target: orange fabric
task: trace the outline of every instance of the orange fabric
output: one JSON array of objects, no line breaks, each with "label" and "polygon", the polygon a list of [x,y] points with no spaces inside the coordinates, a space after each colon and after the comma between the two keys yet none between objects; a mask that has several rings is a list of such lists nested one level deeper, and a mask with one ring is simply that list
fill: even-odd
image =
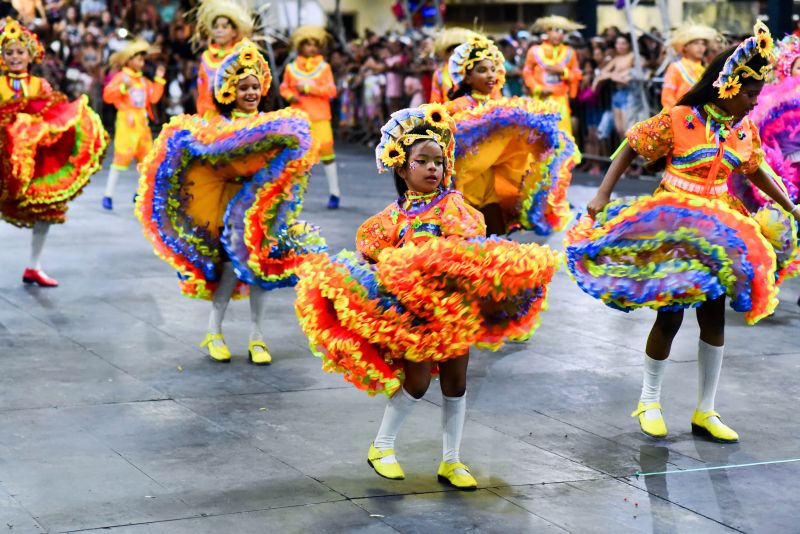
[{"label": "orange fabric", "polygon": [[[28,78],[20,81],[26,86],[28,97],[34,97],[52,92],[52,88],[46,79],[34,76],[28,76]],[[6,74],[0,77],[0,105],[4,105],[12,101],[24,97],[24,91],[17,92],[11,87],[12,80]]]},{"label": "orange fabric", "polygon": [[118,113],[145,109],[149,117],[153,118],[151,106],[160,100],[164,91],[164,82],[154,82],[148,79],[141,73],[125,67],[113,76],[109,83],[103,89],[103,101],[117,107]]},{"label": "orange fabric", "polygon": [[433,103],[445,103],[449,101],[448,94],[449,91],[452,87],[452,81],[449,75],[447,63],[441,67],[436,69],[433,75],[430,102]]},{"label": "orange fabric", "polygon": [[236,46],[237,42],[223,49],[211,42],[208,49],[201,56],[198,72],[196,109],[199,115],[204,115],[208,112],[217,110],[213,98],[213,89],[212,85],[218,68],[225,56]]},{"label": "orange fabric", "polygon": [[430,204],[411,218],[407,212],[399,209],[397,202],[391,204],[379,213],[366,220],[356,233],[356,245],[359,251],[368,260],[376,262],[381,251],[387,248],[396,248],[410,242],[418,243],[433,238],[429,231],[433,226],[439,229],[440,235],[444,237],[454,235],[467,238],[483,236],[486,231],[483,215],[478,211],[467,204],[461,194],[455,191],[449,191],[437,201]]},{"label": "orange fabric", "polygon": [[331,121],[330,99],[336,98],[337,92],[330,65],[324,61],[320,54],[309,58],[299,57],[286,67],[280,89],[281,96],[291,103],[291,107],[305,111],[308,115],[311,122]]},{"label": "orange fabric", "polygon": [[682,58],[681,60],[670,64],[665,74],[661,98],[661,103],[663,107],[672,108],[691,88],[700,78],[705,70],[705,68],[702,63],[693,61],[687,58]]},{"label": "orange fabric", "polygon": [[[523,78],[526,85],[535,97],[544,86],[550,89],[553,95],[568,95],[571,99],[576,97],[582,75],[575,51],[568,45],[560,45],[556,47],[548,43],[531,47],[528,52],[523,72]],[[550,73],[546,70],[548,66],[561,68],[560,73]]]},{"label": "orange fabric", "polygon": [[762,162],[764,157],[757,126],[747,116],[738,124],[734,125],[725,140],[717,146],[715,139],[706,139],[706,120],[690,106],[676,106],[633,126],[627,133],[627,139],[632,149],[649,161],[667,157],[667,162],[662,187],[669,191],[686,193],[707,198],[727,197],[727,179],[734,172],[746,175],[754,173]]}]

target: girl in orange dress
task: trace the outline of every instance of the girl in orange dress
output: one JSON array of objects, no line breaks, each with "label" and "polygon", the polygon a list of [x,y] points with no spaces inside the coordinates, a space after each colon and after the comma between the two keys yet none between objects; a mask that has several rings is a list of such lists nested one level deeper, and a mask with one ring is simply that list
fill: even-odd
[{"label": "girl in orange dress", "polygon": [[100,169],[109,139],[97,114],[90,108],[86,95],[70,103],[64,95],[54,91],[46,80],[28,74],[29,64],[41,62],[44,51],[36,35],[11,18],[6,18],[0,31],[0,66],[5,72],[0,78],[0,216],[10,224],[33,228],[30,263],[23,273],[23,282],[44,287],[55,287],[59,283],[42,271],[41,258],[50,224],[64,223],[69,202],[82,193],[92,174]]},{"label": "girl in orange dress", "polygon": [[369,394],[383,393],[391,397],[376,437],[367,454],[367,460],[379,475],[396,481],[405,477],[394,450],[394,441],[405,419],[428,389],[432,374],[439,373],[442,393],[443,457],[437,473],[439,480],[462,490],[476,489],[478,483],[458,456],[465,419],[468,355],[469,346],[498,349],[505,339],[526,340],[538,325],[547,290],[557,264],[557,256],[546,247],[486,237],[482,214],[467,204],[460,193],[451,188],[454,152],[453,121],[440,105],[431,104],[395,112],[382,130],[382,139],[376,150],[379,171],[392,171],[399,198],[363,223],[355,236],[359,256],[345,250],[333,257],[320,255],[302,266],[295,309],[315,355],[323,360],[323,369],[343,373],[345,379]]},{"label": "girl in orange dress", "polygon": [[[773,44],[767,27],[757,22],[754,36],[715,58],[696,85],[674,107],[632,127],[593,200],[588,205],[588,215],[569,231],[566,244],[569,270],[583,291],[622,311],[648,306],[659,311],[647,341],[642,394],[634,412],[644,433],[657,438],[668,435],[660,402],[661,384],[672,342],[682,323],[685,308],[696,307],[700,333],[698,353],[698,402],[691,420],[692,431],[719,442],[736,442],[739,434],[722,422],[714,404],[723,358],[726,295],[731,298],[731,304],[751,324],[772,313],[777,304],[777,284],[797,271],[796,223],[800,210],[773,180],[764,164],[758,129],[746,115],[754,108],[770,68]],[[615,183],[638,153],[650,162],[665,161],[666,171],[655,195],[609,202]],[[734,171],[747,177],[778,205],[769,206],[751,218],[738,200],[727,192],[727,177]]]}]

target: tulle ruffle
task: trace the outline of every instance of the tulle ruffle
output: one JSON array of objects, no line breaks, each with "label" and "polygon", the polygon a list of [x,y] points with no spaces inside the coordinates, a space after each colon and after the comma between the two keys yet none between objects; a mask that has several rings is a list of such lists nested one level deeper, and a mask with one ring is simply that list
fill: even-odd
[{"label": "tulle ruffle", "polygon": [[[155,253],[177,270],[182,292],[187,296],[210,299],[216,289],[221,261],[229,258],[240,281],[234,297],[246,295],[248,284],[258,284],[267,289],[290,286],[296,283],[298,265],[309,252],[321,252],[326,247],[315,228],[297,222],[315,149],[306,115],[300,111],[285,109],[233,121],[217,116],[206,121],[196,116],[177,116],[165,125],[151,152],[142,164],[136,212],[144,227],[144,233],[154,246]],[[240,178],[241,187],[224,209],[221,236],[194,220],[187,212],[191,184],[186,176],[194,165],[211,164],[215,170],[230,167],[257,155],[265,155],[266,166]]]},{"label": "tulle ruffle", "polygon": [[[594,220],[585,215],[568,233],[565,242],[568,269],[582,290],[614,308],[626,311],[642,307],[664,310],[675,310],[695,306],[726,294],[730,297],[732,309],[745,313],[745,320],[751,325],[772,312],[777,304],[777,282],[783,279],[777,269],[776,254],[756,221],[740,214],[722,202],[664,192],[653,197],[619,199],[609,204]],[[766,233],[793,252],[780,252],[787,261],[796,256],[795,246],[787,236],[797,227],[784,215],[764,213],[762,222],[771,227]]]},{"label": "tulle ruffle", "polygon": [[0,118],[2,151],[6,156],[2,169],[2,191],[0,195],[0,210],[4,219],[18,226],[27,227],[38,221],[53,223],[64,222],[69,201],[80,195],[92,175],[100,169],[109,139],[98,116],[89,106],[86,95],[72,102],[67,102],[65,96],[58,92],[0,106]]},{"label": "tulle ruffle", "polygon": [[456,186],[490,169],[494,171],[495,186],[509,229],[520,228],[531,230],[542,236],[562,229],[570,219],[570,212],[566,194],[575,164],[580,161],[580,154],[571,136],[559,129],[559,115],[554,106],[529,99],[515,97],[490,100],[474,108],[458,112],[453,116],[457,123],[456,140]]},{"label": "tulle ruffle", "polygon": [[324,370],[343,373],[345,379],[371,395],[378,393],[392,394],[402,385],[404,360],[440,362],[464,355],[471,346],[496,350],[507,340],[528,339],[539,325],[539,314],[545,307],[548,285],[557,267],[557,256],[549,248],[497,239],[475,238],[467,239],[451,236],[384,250],[377,264],[367,264],[346,250],[332,257],[323,254],[315,256],[301,267],[302,278],[296,288],[298,296],[295,304],[300,324],[309,339],[311,351],[322,359]]}]

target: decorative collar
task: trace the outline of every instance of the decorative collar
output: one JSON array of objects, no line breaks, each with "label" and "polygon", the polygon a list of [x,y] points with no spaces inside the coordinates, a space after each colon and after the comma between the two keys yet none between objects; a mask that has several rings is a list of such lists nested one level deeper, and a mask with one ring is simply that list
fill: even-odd
[{"label": "decorative collar", "polygon": [[234,118],[245,118],[257,116],[260,112],[257,110],[250,112],[241,111],[237,109],[234,109],[231,113],[231,117]]},{"label": "decorative collar", "polygon": [[136,71],[126,66],[127,67],[123,67],[123,71],[129,76],[136,78],[142,77],[143,75],[142,71]]},{"label": "decorative collar", "polygon": [[436,202],[448,192],[441,187],[434,191],[429,193],[421,193],[409,190],[398,201],[398,207],[408,215],[413,216],[420,214],[427,210],[429,206]]}]

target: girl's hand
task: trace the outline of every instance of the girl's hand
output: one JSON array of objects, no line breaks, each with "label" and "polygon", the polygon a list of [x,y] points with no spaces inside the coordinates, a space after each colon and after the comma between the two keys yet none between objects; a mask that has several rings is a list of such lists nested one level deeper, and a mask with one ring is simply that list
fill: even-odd
[{"label": "girl's hand", "polygon": [[155,72],[155,77],[164,79],[166,72],[166,67],[163,65],[158,65]]},{"label": "girl's hand", "polygon": [[587,204],[587,211],[590,217],[594,219],[598,213],[604,209],[606,205],[610,202],[610,196],[607,194],[598,192],[594,198]]}]

